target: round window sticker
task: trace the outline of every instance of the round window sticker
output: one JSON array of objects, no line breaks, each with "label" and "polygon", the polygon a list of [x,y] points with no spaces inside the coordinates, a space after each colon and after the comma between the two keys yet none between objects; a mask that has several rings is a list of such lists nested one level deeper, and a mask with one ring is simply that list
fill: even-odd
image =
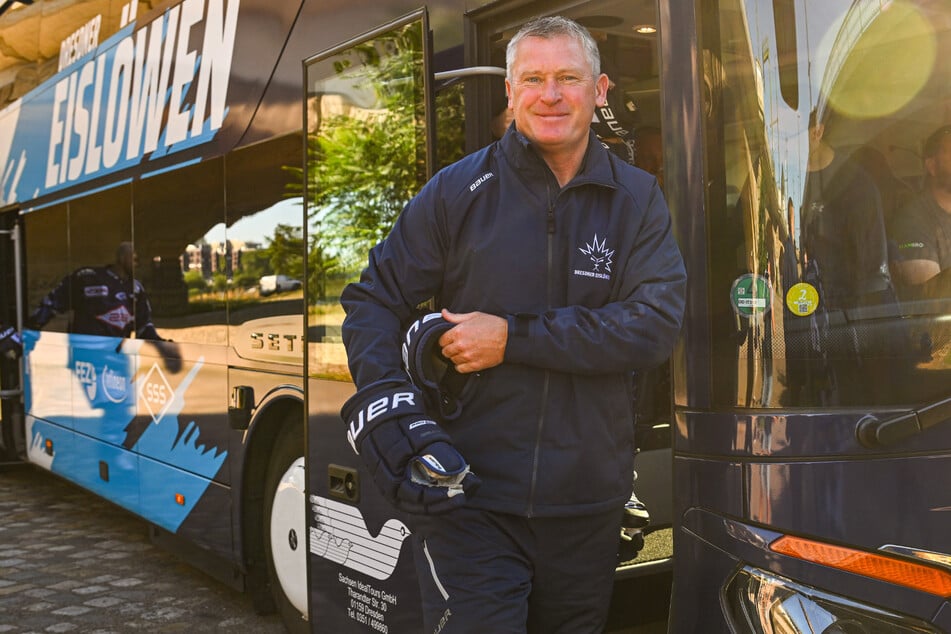
[{"label": "round window sticker", "polygon": [[792,286],[788,291],[786,295],[786,304],[792,313],[798,316],[807,316],[812,314],[818,308],[819,302],[819,297],[817,289],[812,285],[803,281]]},{"label": "round window sticker", "polygon": [[767,278],[753,274],[746,274],[736,279],[731,289],[731,302],[736,313],[743,317],[749,317],[767,312],[771,306],[772,293]]}]

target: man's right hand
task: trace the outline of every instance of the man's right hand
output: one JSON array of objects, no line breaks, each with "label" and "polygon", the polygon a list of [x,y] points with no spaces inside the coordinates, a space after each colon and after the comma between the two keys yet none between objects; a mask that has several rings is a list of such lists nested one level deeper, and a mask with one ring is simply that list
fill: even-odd
[{"label": "man's right hand", "polygon": [[442,317],[455,326],[439,338],[442,354],[453,363],[457,372],[462,373],[476,372],[496,366],[503,362],[508,336],[508,322],[502,317],[480,312],[455,313],[442,309]]}]

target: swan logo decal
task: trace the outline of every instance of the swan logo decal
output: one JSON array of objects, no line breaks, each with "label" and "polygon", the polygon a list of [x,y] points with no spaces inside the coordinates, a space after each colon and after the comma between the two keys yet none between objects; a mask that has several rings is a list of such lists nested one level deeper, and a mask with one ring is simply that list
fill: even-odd
[{"label": "swan logo decal", "polygon": [[408,528],[397,519],[388,519],[377,535],[371,535],[364,519],[358,508],[312,494],[310,500],[315,517],[315,526],[310,527],[309,546],[311,553],[334,562],[378,580],[386,580],[391,576],[397,564],[404,540],[411,534]]}]

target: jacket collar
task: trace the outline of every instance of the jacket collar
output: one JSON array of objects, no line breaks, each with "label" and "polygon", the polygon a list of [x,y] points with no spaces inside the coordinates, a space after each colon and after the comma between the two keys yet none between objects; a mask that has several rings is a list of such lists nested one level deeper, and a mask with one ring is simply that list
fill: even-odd
[{"label": "jacket collar", "polygon": [[[612,165],[609,151],[605,149],[593,131],[589,131],[588,145],[580,170],[565,188],[583,184],[595,184],[613,188],[617,188],[617,179]],[[517,170],[529,172],[541,170],[552,178],[550,170],[535,149],[531,141],[517,130],[514,121],[499,142],[504,153]]]}]

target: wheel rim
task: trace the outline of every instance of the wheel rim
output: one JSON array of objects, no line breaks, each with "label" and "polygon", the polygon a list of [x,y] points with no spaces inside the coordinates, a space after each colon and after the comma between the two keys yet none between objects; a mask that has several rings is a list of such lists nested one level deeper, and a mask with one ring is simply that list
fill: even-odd
[{"label": "wheel rim", "polygon": [[304,457],[294,461],[281,478],[276,488],[271,509],[270,536],[271,555],[275,571],[282,589],[289,602],[306,618],[307,612],[306,551],[307,544],[305,510],[306,510]]}]

